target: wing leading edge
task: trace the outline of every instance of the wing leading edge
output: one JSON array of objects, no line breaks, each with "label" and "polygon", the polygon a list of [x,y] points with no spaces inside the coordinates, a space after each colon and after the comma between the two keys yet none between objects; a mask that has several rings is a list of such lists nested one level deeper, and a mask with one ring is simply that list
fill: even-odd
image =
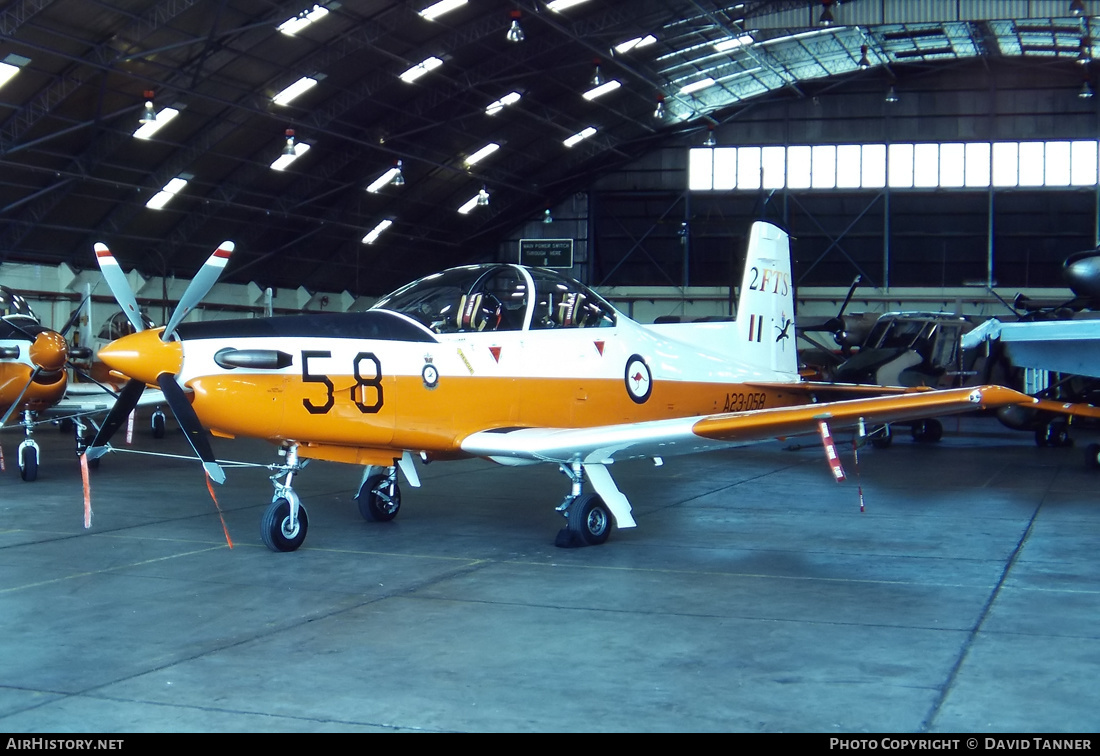
[{"label": "wing leading edge", "polygon": [[668,456],[712,450],[790,436],[817,432],[819,421],[826,421],[835,428],[857,425],[861,419],[868,424],[902,422],[1010,405],[1035,404],[1035,398],[1001,386],[981,386],[880,397],[873,397],[759,410],[586,428],[533,428],[503,429],[475,432],[462,441],[461,447],[465,452],[506,464],[546,462],[595,465],[633,458]]}]

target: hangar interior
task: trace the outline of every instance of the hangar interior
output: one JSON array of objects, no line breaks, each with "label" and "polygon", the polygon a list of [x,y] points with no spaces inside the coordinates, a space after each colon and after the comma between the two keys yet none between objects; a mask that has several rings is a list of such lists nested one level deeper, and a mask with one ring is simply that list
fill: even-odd
[{"label": "hangar interior", "polygon": [[[639,321],[733,315],[749,223],[766,218],[791,232],[800,317],[832,316],[859,275],[850,310],[929,310],[1004,316],[1016,294],[1059,303],[1073,296],[1061,274],[1067,255],[1100,246],[1100,136],[1094,39],[1098,0],[474,0],[443,3],[378,0],[13,0],[0,11],[0,232],[0,283],[23,293],[48,326],[59,326],[90,293],[96,327],[117,308],[94,263],[93,244],[109,244],[152,320],[162,323],[213,248],[227,238],[238,246],[218,284],[189,320],[260,315],[268,291],[275,313],[357,311],[406,282],[454,265],[519,259],[524,242],[568,241],[569,271]],[[302,495],[316,506],[311,549],[273,556],[254,533],[267,473],[245,468],[215,493],[186,461],[111,454],[91,479],[96,529],[79,525],[81,477],[69,445],[42,431],[44,477],[29,487],[10,472],[0,478],[8,527],[0,532],[5,669],[0,675],[0,722],[16,732],[746,731],[865,732],[1093,732],[1098,705],[1095,480],[1074,449],[1036,448],[1033,439],[980,416],[945,425],[944,443],[842,452],[851,480],[837,487],[816,445],[782,443],[618,471],[642,524],[599,549],[555,550],[557,476],[465,462],[424,467],[426,488],[406,495],[408,518],[371,530],[354,509],[359,471],[321,462],[301,477]],[[179,434],[154,440],[143,414],[133,436],[144,449],[187,455]],[[271,449],[219,440],[218,453],[258,458]]]}]

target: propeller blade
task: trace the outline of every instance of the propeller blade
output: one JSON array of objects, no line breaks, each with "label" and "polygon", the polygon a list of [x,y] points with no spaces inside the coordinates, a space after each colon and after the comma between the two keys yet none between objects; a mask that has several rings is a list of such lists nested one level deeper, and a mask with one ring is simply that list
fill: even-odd
[{"label": "propeller blade", "polygon": [[88,301],[88,297],[85,297],[74,311],[64,326],[59,332],[63,337],[67,334],[69,330],[76,322],[82,309]]},{"label": "propeller blade", "polygon": [[14,402],[13,402],[0,420],[0,427],[5,426],[12,415],[20,405],[24,395],[39,373],[42,368],[35,367],[26,383]]},{"label": "propeller blade", "polygon": [[197,455],[203,461],[203,466],[210,478],[219,484],[225,481],[225,472],[216,461],[210,443],[210,434],[202,425],[184,392],[172,374],[162,373],[158,378],[158,384],[164,394],[166,400],[184,431],[188,441]]},{"label": "propeller blade", "polygon": [[230,241],[224,241],[207,260],[192,280],[186,289],[161,336],[163,341],[168,341],[180,323],[205,296],[217,281],[235,247],[234,243]]},{"label": "propeller blade", "polygon": [[136,406],[144,390],[145,386],[143,382],[136,380],[130,380],[122,389],[115,404],[108,413],[95,437],[85,452],[89,460],[93,460],[106,453],[109,440],[123,424]]},{"label": "propeller blade", "polygon": [[94,246],[97,262],[112,293],[129,321],[138,332],[145,330],[140,314],[140,310],[133,292],[117,261],[113,256],[106,245],[97,242]]}]

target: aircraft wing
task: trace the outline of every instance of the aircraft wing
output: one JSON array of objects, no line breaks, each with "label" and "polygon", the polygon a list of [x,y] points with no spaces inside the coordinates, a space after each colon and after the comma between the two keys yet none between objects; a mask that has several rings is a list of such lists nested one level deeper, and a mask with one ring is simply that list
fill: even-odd
[{"label": "aircraft wing", "polygon": [[973,348],[986,339],[999,339],[1006,347],[1010,358],[1016,366],[1091,377],[1100,377],[1100,320],[1074,320],[1015,323],[1002,323],[992,318],[977,329],[963,336],[963,348]]},{"label": "aircraft wing", "polygon": [[974,387],[855,399],[731,413],[575,429],[555,428],[505,428],[476,432],[465,438],[460,445],[464,451],[505,464],[520,464],[538,462],[579,463],[597,465],[630,458],[667,456],[719,449],[761,441],[817,432],[819,421],[826,421],[833,428],[857,426],[861,419],[868,425],[908,421],[1016,404],[1033,405],[1037,400],[1027,395],[1001,386]]},{"label": "aircraft wing", "polygon": [[[39,412],[39,418],[43,420],[53,420],[108,412],[116,401],[117,395],[94,383],[70,383],[63,398],[54,405]],[[142,407],[162,405],[166,403],[162,391],[148,389],[143,394],[137,406]]]}]

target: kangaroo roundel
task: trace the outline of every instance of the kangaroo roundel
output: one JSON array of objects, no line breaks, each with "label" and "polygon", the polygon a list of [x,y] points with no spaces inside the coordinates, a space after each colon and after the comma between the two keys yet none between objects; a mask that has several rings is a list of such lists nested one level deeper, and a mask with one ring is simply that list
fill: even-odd
[{"label": "kangaroo roundel", "polygon": [[635,354],[628,359],[625,372],[625,382],[628,394],[635,403],[642,404],[648,400],[652,389],[652,377],[651,372],[643,357]]}]

